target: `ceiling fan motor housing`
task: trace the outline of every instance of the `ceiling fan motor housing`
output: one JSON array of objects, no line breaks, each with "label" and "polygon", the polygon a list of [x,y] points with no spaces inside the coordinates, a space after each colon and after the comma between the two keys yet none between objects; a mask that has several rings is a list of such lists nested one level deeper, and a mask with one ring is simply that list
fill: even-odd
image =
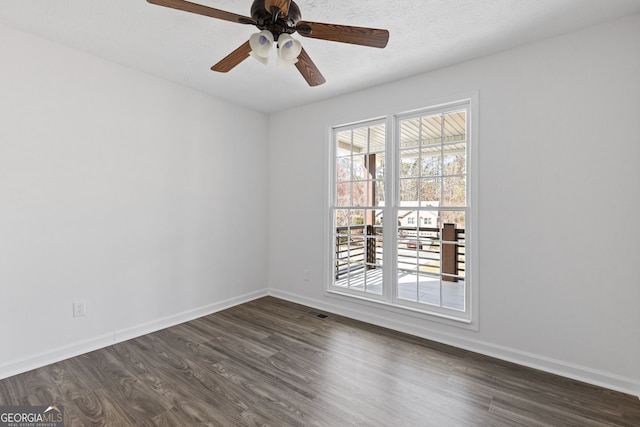
[{"label": "ceiling fan motor housing", "polygon": [[296,24],[301,18],[301,13],[299,8],[295,2],[291,1],[288,12],[285,16],[279,8],[272,7],[272,10],[267,10],[265,6],[265,0],[254,0],[251,9],[251,16],[255,21],[255,26],[261,30],[269,30],[273,35],[276,42],[279,35],[284,33],[287,34],[292,34],[298,31]]}]

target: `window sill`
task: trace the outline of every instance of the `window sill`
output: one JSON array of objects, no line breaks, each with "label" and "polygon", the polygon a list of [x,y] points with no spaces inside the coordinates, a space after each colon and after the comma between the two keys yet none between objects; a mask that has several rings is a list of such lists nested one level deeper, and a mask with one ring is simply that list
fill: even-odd
[{"label": "window sill", "polygon": [[366,297],[362,295],[349,293],[334,289],[327,289],[324,295],[343,301],[362,305],[376,309],[380,309],[402,315],[409,316],[423,320],[475,331],[479,330],[477,320],[469,319],[432,311],[419,309],[417,308],[397,305],[380,299]]}]

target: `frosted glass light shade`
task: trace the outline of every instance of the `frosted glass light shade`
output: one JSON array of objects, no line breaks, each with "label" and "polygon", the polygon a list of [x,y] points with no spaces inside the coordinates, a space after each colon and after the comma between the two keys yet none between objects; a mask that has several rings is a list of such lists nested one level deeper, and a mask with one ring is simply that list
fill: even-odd
[{"label": "frosted glass light shade", "polygon": [[250,36],[249,42],[251,49],[250,55],[261,62],[266,65],[268,62],[269,54],[274,41],[274,38],[271,32],[267,30],[263,30]]},{"label": "frosted glass light shade", "polygon": [[278,41],[278,65],[285,66],[294,64],[298,61],[298,57],[302,50],[302,46],[300,42],[287,34],[280,34]]}]

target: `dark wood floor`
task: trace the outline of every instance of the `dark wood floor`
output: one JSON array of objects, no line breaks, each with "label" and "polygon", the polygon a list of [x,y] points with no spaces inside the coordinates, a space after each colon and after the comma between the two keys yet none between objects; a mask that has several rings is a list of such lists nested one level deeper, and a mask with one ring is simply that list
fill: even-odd
[{"label": "dark wood floor", "polygon": [[323,319],[316,316],[306,307],[267,297],[174,327],[57,363],[0,381],[0,405],[47,405],[55,403],[64,406],[67,426],[194,426],[201,425],[224,426],[251,425],[296,426],[563,426],[640,426],[640,400],[636,397],[611,391],[333,315]]}]

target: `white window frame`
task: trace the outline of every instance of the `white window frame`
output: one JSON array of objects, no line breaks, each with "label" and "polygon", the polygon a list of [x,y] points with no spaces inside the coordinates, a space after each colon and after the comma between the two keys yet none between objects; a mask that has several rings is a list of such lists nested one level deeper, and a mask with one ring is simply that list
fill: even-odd
[{"label": "white window frame", "polygon": [[[381,308],[395,312],[469,329],[478,330],[478,247],[477,240],[478,218],[477,200],[478,178],[477,162],[478,128],[478,93],[474,92],[441,100],[428,107],[388,115],[345,125],[334,126],[329,129],[330,138],[329,145],[328,197],[329,203],[326,239],[326,282],[325,294],[329,296]],[[398,175],[400,158],[399,129],[400,121],[407,118],[443,111],[454,110],[462,106],[467,109],[467,198],[465,226],[465,312],[422,304],[407,304],[405,300],[400,301],[395,297],[397,284],[397,243],[398,229],[397,218],[399,207],[399,179]],[[386,145],[385,196],[383,268],[384,288],[382,295],[367,294],[333,286],[333,254],[335,242],[333,238],[333,215],[335,196],[335,149],[334,136],[336,131],[372,125],[382,121],[386,122]]]},{"label": "white window frame", "polygon": [[[335,207],[333,204],[336,198],[336,190],[335,179],[336,175],[335,162],[336,156],[335,136],[338,132],[354,130],[365,127],[374,127],[380,125],[385,125],[385,162],[387,165],[390,160],[389,155],[390,152],[389,145],[388,124],[384,118],[373,119],[341,126],[336,126],[331,129],[331,146],[329,158],[330,164],[330,173],[329,194],[330,204],[329,224],[328,239],[329,264],[328,279],[328,291],[343,295],[348,295],[365,300],[372,300],[383,302],[388,299],[388,296],[354,290],[349,288],[337,287],[332,286],[335,275],[333,251],[335,250],[335,242],[333,239],[335,229],[333,222],[333,212]],[[383,217],[384,224],[383,228],[388,227],[388,214]],[[384,246],[383,255],[387,249],[387,244],[383,241]],[[388,179],[385,175],[385,189],[388,184]],[[386,189],[385,200],[389,197],[389,193]],[[362,209],[372,209],[370,205]],[[388,280],[385,276],[384,281]]]}]

